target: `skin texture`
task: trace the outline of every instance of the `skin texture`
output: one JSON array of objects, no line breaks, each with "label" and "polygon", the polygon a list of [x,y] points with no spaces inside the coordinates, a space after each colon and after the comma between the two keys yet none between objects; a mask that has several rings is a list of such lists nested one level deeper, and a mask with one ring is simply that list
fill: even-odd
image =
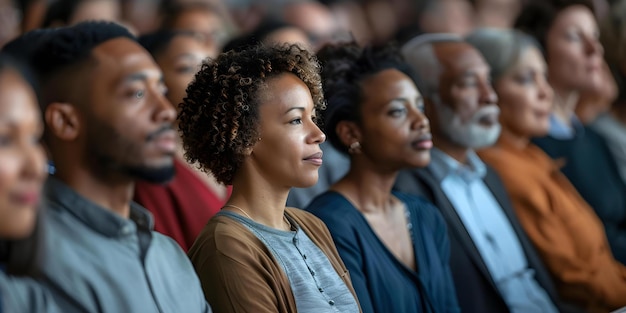
[{"label": "skin texture", "polygon": [[593,88],[603,82],[602,61],[603,50],[599,40],[599,32],[597,24],[591,11],[583,6],[575,5],[561,11],[548,31],[546,38],[547,46],[547,57],[550,82],[557,92],[567,92],[573,90],[577,90]]},{"label": "skin texture", "polygon": [[164,82],[168,89],[167,98],[176,108],[181,103],[186,93],[186,87],[192,81],[195,74],[199,69],[202,61],[208,57],[215,57],[212,50],[208,48],[198,39],[189,35],[179,35],[172,39],[166,50],[155,59],[157,63],[163,72],[164,78]]},{"label": "skin texture", "polygon": [[47,106],[45,116],[52,140],[51,149],[57,169],[57,176],[81,194],[100,205],[127,218],[134,180],[141,179],[157,182],[169,180],[173,174],[173,157],[176,146],[176,135],[172,125],[177,112],[164,96],[165,90],[161,72],[152,58],[139,44],[127,38],[116,38],[102,43],[91,51],[94,62],[83,65],[82,78],[88,81],[88,92],[74,99],[74,103],[52,103]]},{"label": "skin texture", "polygon": [[549,115],[551,111],[553,98],[553,91],[546,79],[547,67],[542,55],[538,48],[530,47],[521,53],[518,61],[495,84],[495,89],[499,97],[499,103],[501,110],[500,121],[503,126],[503,131],[509,132],[516,137],[526,138],[545,136],[549,129]]},{"label": "skin texture", "polygon": [[451,43],[442,43],[434,45],[434,52],[441,65],[441,71],[439,79],[439,86],[438,99],[426,99],[426,112],[430,119],[436,146],[464,164],[467,149],[482,147],[492,144],[497,139],[499,132],[497,97],[491,85],[489,72],[490,68],[476,49],[465,43],[453,42]]},{"label": "skin texture", "polygon": [[39,142],[43,129],[41,118],[34,91],[18,73],[10,69],[0,72],[0,238],[18,239],[26,237],[34,230],[40,193],[46,175],[44,152]]}]

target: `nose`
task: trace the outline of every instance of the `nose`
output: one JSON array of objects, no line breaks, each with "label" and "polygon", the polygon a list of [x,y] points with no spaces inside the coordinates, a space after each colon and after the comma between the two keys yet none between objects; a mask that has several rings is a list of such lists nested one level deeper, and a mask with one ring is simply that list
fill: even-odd
[{"label": "nose", "polygon": [[412,123],[411,124],[411,128],[415,130],[421,130],[429,128],[429,120],[427,116],[421,111],[419,109],[415,108],[416,109],[412,110],[414,112],[413,117]]},{"label": "nose", "polygon": [[326,136],[322,131],[316,124],[312,122],[311,129],[308,137],[307,138],[308,143],[315,144],[320,144],[326,141]]},{"label": "nose", "polygon": [[495,92],[493,88],[491,83],[487,80],[484,81],[480,83],[479,98],[479,103],[483,105],[492,105],[497,104],[498,100],[497,94]]},{"label": "nose", "polygon": [[547,99],[550,103],[553,97],[554,93],[554,92],[552,88],[548,82],[546,78],[541,78],[538,85],[538,98],[541,100],[545,100]]},{"label": "nose", "polygon": [[169,101],[162,93],[157,90],[153,90],[154,98],[153,103],[155,108],[154,111],[154,118],[157,123],[162,124],[170,124],[174,122],[177,116],[177,112],[173,105]]},{"label": "nose", "polygon": [[594,37],[592,38],[587,38],[585,47],[586,49],[587,55],[591,56],[594,55],[598,55],[602,56],[604,52],[604,49],[601,43]]},{"label": "nose", "polygon": [[42,181],[45,176],[47,171],[45,154],[42,146],[38,143],[34,143],[31,141],[23,144],[23,148],[21,150],[23,163],[22,164],[22,173],[23,177],[29,180]]}]

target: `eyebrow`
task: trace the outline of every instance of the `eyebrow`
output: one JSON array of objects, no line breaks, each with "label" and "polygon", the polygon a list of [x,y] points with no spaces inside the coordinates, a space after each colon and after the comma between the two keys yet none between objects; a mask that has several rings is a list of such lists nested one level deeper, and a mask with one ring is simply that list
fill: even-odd
[{"label": "eyebrow", "polygon": [[[123,78],[122,83],[126,84],[127,83],[132,83],[136,81],[142,81],[144,82],[148,80],[148,76],[147,74],[142,72],[137,72],[139,73],[133,73]],[[163,74],[159,74],[159,82],[162,83],[164,82],[164,78]]]},{"label": "eyebrow", "polygon": [[288,110],[286,110],[284,114],[286,114],[293,110],[299,110],[303,112],[305,111],[305,108],[303,107],[293,107],[289,108]]}]

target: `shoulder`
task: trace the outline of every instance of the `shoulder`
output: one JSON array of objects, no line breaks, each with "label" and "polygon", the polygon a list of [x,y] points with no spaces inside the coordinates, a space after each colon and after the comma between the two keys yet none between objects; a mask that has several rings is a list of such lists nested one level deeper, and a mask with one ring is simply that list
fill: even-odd
[{"label": "shoulder", "polygon": [[225,215],[217,215],[211,218],[196,239],[189,252],[190,257],[198,253],[206,254],[207,253],[220,253],[226,255],[235,254],[242,251],[249,251],[252,246],[261,247],[265,246],[246,227],[237,221]]},{"label": "shoulder", "polygon": [[351,206],[349,201],[339,193],[332,191],[328,191],[316,197],[315,197],[307,207],[306,211],[316,216],[325,222],[330,221],[341,216],[349,213]]}]

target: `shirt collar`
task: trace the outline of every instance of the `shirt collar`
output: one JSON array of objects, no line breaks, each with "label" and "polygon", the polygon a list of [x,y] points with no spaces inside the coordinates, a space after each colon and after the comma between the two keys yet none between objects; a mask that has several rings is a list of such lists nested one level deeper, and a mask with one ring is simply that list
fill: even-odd
[{"label": "shirt collar", "polygon": [[64,183],[53,177],[49,177],[44,188],[44,194],[49,204],[51,210],[63,210],[74,216],[88,227],[108,237],[118,237],[132,235],[138,230],[150,232],[153,228],[153,220],[151,214],[145,209],[132,201],[130,205],[130,218],[126,219],[86,199]]},{"label": "shirt collar", "polygon": [[461,163],[437,148],[433,148],[431,151],[431,162],[429,166],[435,178],[440,182],[450,175],[456,175],[461,177],[468,181],[476,179],[481,179],[485,177],[487,171],[486,166],[473,150],[469,150],[467,154],[467,165]]},{"label": "shirt collar", "polygon": [[560,119],[555,116],[555,114],[551,114],[549,119],[550,125],[548,135],[556,139],[564,140],[571,139],[575,137],[577,133],[583,133],[584,129],[582,122],[577,118],[575,114],[572,114],[570,118],[571,122],[571,126],[564,124]]}]

